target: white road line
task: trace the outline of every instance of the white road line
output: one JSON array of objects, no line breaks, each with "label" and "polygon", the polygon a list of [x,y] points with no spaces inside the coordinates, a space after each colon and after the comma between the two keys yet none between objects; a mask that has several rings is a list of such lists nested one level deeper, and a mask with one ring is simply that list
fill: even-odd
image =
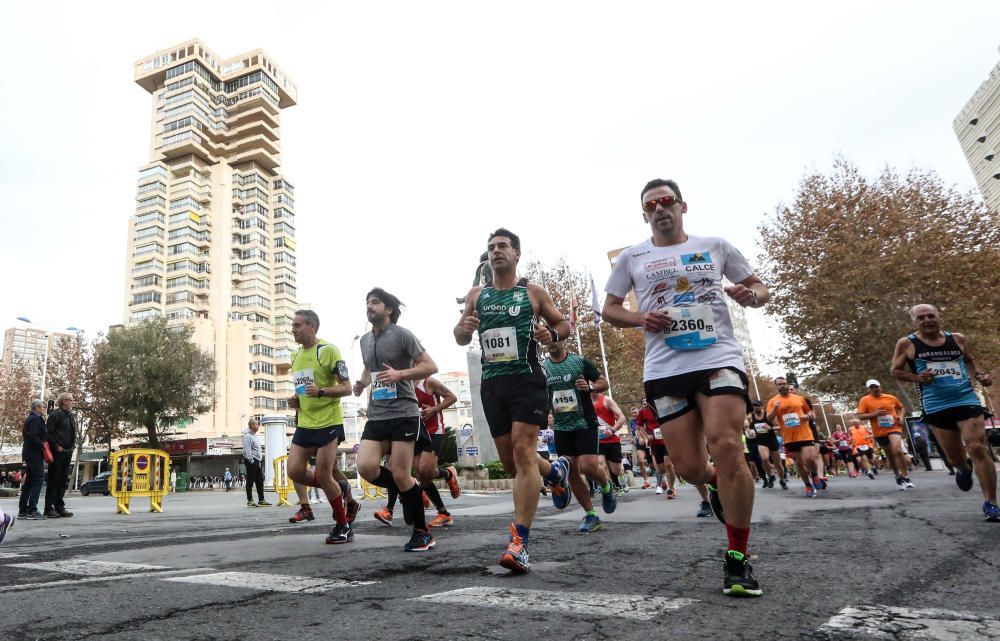
[{"label": "white road line", "polygon": [[0,560],[5,559],[19,558],[27,556],[27,555],[15,553],[0,553]]},{"label": "white road line", "polygon": [[68,560],[34,563],[24,563],[10,564],[9,567],[14,567],[87,576],[100,576],[125,574],[143,570],[153,570],[170,569],[166,566],[122,563],[81,559],[66,559]]},{"label": "white road line", "polygon": [[697,599],[652,597],[644,595],[611,595],[604,593],[586,593],[492,587],[473,587],[416,597],[410,600],[417,600],[482,607],[504,607],[531,611],[556,612],[566,614],[585,614],[606,617],[621,617],[651,621],[660,618],[663,614],[697,602]]},{"label": "white road line", "polygon": [[374,581],[345,581],[333,579],[324,579],[308,577],[246,572],[220,572],[211,574],[168,578],[163,581],[190,583],[249,589],[262,591],[289,592],[307,594],[319,594],[335,589],[357,587],[378,583]]},{"label": "white road line", "polygon": [[172,570],[126,574],[119,574],[102,576],[66,579],[47,582],[6,585],[0,585],[0,593],[36,589],[41,589],[65,586],[75,586],[81,584],[114,581],[127,579],[157,577],[197,572],[211,571],[215,568],[191,568],[182,570]]},{"label": "white road line", "polygon": [[987,615],[968,612],[929,608],[919,609],[876,605],[866,606],[846,607],[819,628],[819,632],[847,638],[855,638],[895,640],[921,640],[930,639],[946,641],[974,641],[1000,638],[1000,619],[994,614]]}]

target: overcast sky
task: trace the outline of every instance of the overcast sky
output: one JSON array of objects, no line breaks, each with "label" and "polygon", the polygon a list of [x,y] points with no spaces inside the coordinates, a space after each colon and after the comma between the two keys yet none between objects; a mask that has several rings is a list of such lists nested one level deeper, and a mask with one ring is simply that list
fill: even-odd
[{"label": "overcast sky", "polygon": [[[388,289],[407,303],[400,324],[413,329],[443,371],[465,368],[465,356],[450,334],[460,312],[453,299],[466,291],[489,231],[503,224],[521,236],[526,257],[552,261],[561,256],[593,274],[600,290],[610,271],[605,252],[646,238],[637,192],[652,177],[676,178],[690,207],[685,224],[690,234],[726,236],[754,261],[756,227],[779,202],[790,199],[805,172],[828,169],[835,154],[843,154],[871,174],[888,165],[930,167],[964,191],[975,185],[952,129],[953,120],[998,60],[1000,2],[913,2],[745,3],[450,2],[310,3],[230,3],[20,3],[5,7],[0,33],[3,152],[0,156],[0,219],[2,223],[0,328],[13,326],[18,315],[56,327],[75,325],[92,333],[122,320],[127,221],[134,209],[136,170],[148,160],[151,97],[133,82],[133,61],[196,36],[225,59],[258,47],[265,49],[299,87],[299,105],[281,113],[283,172],[296,187],[299,297],[322,315],[322,336],[347,350],[364,323],[363,294],[374,285]],[[765,367],[781,350],[781,339],[757,312],[751,312]]]}]

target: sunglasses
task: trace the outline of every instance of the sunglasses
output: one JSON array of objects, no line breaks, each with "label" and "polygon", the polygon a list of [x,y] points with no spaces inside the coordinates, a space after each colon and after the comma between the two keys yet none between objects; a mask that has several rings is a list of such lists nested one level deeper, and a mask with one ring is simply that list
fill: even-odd
[{"label": "sunglasses", "polygon": [[644,202],[642,208],[645,213],[653,213],[658,205],[665,209],[669,208],[682,201],[680,199],[673,196],[663,196],[652,200]]}]

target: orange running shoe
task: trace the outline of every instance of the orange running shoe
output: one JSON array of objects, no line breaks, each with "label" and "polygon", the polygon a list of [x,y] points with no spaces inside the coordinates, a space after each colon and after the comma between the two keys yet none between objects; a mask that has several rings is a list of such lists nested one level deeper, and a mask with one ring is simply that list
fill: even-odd
[{"label": "orange running shoe", "polygon": [[651,484],[650,484],[648,481],[644,482],[641,489],[649,489],[652,487]]},{"label": "orange running shoe", "polygon": [[423,505],[425,509],[429,509],[431,505],[430,499],[429,498],[426,493],[427,492],[422,492],[422,495]]},{"label": "orange running shoe", "polygon": [[429,527],[450,527],[453,523],[453,517],[449,514],[444,514],[440,513],[429,523]]},{"label": "orange running shoe", "polygon": [[458,478],[456,468],[450,465],[447,469],[449,473],[449,477],[447,481],[451,496],[454,499],[458,499],[461,495],[461,489]]},{"label": "orange running shoe", "polygon": [[373,516],[377,520],[387,525],[392,526],[393,512],[384,505],[380,510],[376,511]]},{"label": "orange running shoe", "polygon": [[510,534],[511,540],[500,561],[500,565],[516,573],[525,574],[529,572],[529,557],[526,545],[517,533],[515,525],[512,523],[510,527]]}]

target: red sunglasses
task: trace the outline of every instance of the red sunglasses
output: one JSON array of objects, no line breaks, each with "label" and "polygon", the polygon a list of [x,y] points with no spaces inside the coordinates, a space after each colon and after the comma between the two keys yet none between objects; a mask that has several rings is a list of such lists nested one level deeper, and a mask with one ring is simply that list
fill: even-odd
[{"label": "red sunglasses", "polygon": [[658,205],[665,209],[669,208],[678,203],[682,202],[680,199],[673,196],[663,196],[652,200],[644,202],[642,208],[645,213],[653,213]]}]

